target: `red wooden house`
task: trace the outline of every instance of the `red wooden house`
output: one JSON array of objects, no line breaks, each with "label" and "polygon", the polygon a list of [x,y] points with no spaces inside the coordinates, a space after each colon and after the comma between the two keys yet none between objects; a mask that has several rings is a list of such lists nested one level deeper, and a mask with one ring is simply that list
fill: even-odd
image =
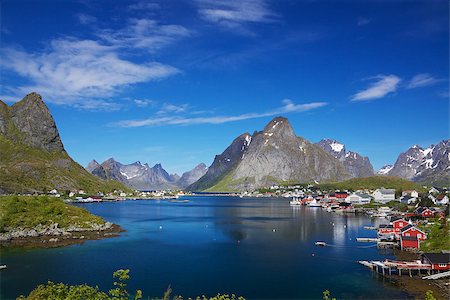
[{"label": "red wooden house", "polygon": [[400,236],[400,245],[402,250],[407,249],[419,249],[420,247],[420,240],[415,236]]},{"label": "red wooden house", "polygon": [[400,234],[402,228],[410,224],[410,223],[402,218],[400,219],[394,220],[392,223],[394,230],[394,231],[396,234]]},{"label": "red wooden house", "polygon": [[393,225],[389,224],[380,224],[378,230],[378,235],[391,235],[395,234],[395,231]]},{"label": "red wooden house", "polygon": [[402,228],[400,233],[401,237],[415,237],[419,240],[424,240],[428,237],[426,237],[426,233],[414,226],[410,224],[408,224],[408,225]]},{"label": "red wooden house", "polygon": [[432,270],[446,271],[450,270],[450,254],[448,253],[424,253],[420,255],[421,262],[425,264],[431,264],[432,266]]},{"label": "red wooden house", "polygon": [[335,192],[335,197],[338,199],[344,199],[348,197],[348,193],[346,192]]},{"label": "red wooden house", "polygon": [[426,218],[429,217],[433,217],[435,213],[436,213],[434,209],[432,209],[425,207],[420,207],[415,210],[416,214]]}]

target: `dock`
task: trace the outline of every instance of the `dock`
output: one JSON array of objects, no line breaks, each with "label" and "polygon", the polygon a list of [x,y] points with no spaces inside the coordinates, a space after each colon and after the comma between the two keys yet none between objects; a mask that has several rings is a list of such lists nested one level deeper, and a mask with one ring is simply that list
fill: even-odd
[{"label": "dock", "polygon": [[379,228],[372,226],[364,226],[363,228],[367,230],[376,230]]},{"label": "dock", "polygon": [[357,238],[357,240],[356,238],[357,242],[379,242],[379,239],[377,238]]},{"label": "dock", "polygon": [[427,280],[434,280],[443,278],[448,277],[450,277],[450,271],[446,271],[446,272],[435,274],[423,277],[422,279]]},{"label": "dock", "polygon": [[440,273],[432,275],[430,274],[434,271],[431,264],[423,264],[420,260],[416,261],[408,262],[398,261],[387,260],[383,261],[358,261],[359,264],[363,265],[380,274],[384,276],[391,275],[396,275],[400,276],[404,275],[408,275],[411,277],[414,275],[423,275],[424,272],[430,276],[422,277],[424,278],[435,279],[450,276],[450,272]]}]

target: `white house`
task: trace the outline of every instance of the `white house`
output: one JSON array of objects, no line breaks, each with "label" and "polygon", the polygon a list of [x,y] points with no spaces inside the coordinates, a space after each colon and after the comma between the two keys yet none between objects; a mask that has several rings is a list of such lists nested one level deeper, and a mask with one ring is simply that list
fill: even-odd
[{"label": "white house", "polygon": [[366,194],[356,193],[354,193],[349,195],[345,198],[345,202],[353,204],[366,204],[370,203],[371,199],[370,195]]},{"label": "white house", "polygon": [[400,198],[400,202],[405,204],[409,205],[413,204],[417,202],[417,198],[415,197],[413,197],[408,195],[404,195]]},{"label": "white house", "polygon": [[[441,194],[434,197],[432,198],[430,197],[434,204],[439,205],[445,205],[449,203],[449,197],[447,195]],[[430,196],[432,196],[431,194]]]},{"label": "white house", "polygon": [[395,200],[395,190],[393,189],[386,189],[382,188],[374,191],[372,195],[373,196],[375,201],[378,202],[383,203],[383,204],[393,200]]},{"label": "white house", "polygon": [[415,190],[406,190],[402,192],[402,196],[410,196],[414,198],[418,198],[419,197],[419,193]]}]

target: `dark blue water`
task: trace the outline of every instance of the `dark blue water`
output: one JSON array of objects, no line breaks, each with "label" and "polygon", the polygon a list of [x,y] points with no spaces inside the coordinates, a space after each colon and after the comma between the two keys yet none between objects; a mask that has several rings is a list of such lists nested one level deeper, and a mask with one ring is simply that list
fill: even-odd
[{"label": "dark blue water", "polygon": [[[80,204],[92,212],[120,225],[126,230],[120,237],[101,240],[62,248],[25,250],[15,249],[1,250],[1,264],[7,264],[9,269],[0,272],[1,299],[11,299],[21,294],[28,294],[35,286],[48,280],[73,284],[85,283],[98,286],[104,290],[112,289],[112,272],[120,268],[131,269],[130,289],[143,289],[145,298],[160,296],[170,284],[175,294],[193,297],[201,294],[233,293],[252,299],[320,299],[324,290],[329,289],[337,299],[385,299],[404,298],[408,296],[392,284],[384,281],[368,269],[356,263],[357,260],[383,259],[390,256],[365,243],[356,243],[356,236],[375,236],[375,231],[364,230],[362,226],[374,224],[369,218],[362,216],[331,214],[319,208],[290,207],[288,199],[276,199],[224,197],[205,197],[185,197],[190,203],[172,203],[164,201],[146,200],[108,203]],[[330,247],[317,247],[313,244],[318,240],[334,245]]]}]

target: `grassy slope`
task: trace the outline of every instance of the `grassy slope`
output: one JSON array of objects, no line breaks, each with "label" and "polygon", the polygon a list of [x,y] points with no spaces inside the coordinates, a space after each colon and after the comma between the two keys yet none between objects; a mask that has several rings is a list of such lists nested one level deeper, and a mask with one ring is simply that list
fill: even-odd
[{"label": "grassy slope", "polygon": [[44,196],[0,196],[0,231],[3,231],[5,227],[13,227],[32,228],[39,224],[45,225],[49,225],[53,223],[58,223],[61,228],[65,228],[71,225],[77,225],[80,227],[89,227],[86,222],[104,224],[104,220],[97,216],[93,215],[84,208],[77,207],[64,203],[61,199]]},{"label": "grassy slope", "polygon": [[332,183],[325,183],[317,185],[323,190],[333,190],[337,189],[344,190],[372,189],[376,189],[382,187],[386,188],[390,188],[398,190],[414,190],[421,191],[424,189],[416,183],[396,177],[386,176],[371,176],[373,177],[359,178],[355,178],[340,182]]},{"label": "grassy slope", "polygon": [[434,224],[426,227],[422,226],[421,227],[428,235],[427,239],[421,243],[421,250],[425,252],[439,252],[443,250],[450,250],[450,225],[444,220],[439,221],[435,221]]},{"label": "grassy slope", "polygon": [[7,192],[14,192],[19,193],[51,190],[55,188],[59,190],[66,190],[83,189],[90,193],[95,193],[99,191],[108,192],[115,190],[129,190],[119,182],[113,181],[104,181],[90,174],[83,168],[75,162],[64,152],[48,152],[38,149],[29,147],[20,143],[13,142],[0,134],[0,188]]}]

